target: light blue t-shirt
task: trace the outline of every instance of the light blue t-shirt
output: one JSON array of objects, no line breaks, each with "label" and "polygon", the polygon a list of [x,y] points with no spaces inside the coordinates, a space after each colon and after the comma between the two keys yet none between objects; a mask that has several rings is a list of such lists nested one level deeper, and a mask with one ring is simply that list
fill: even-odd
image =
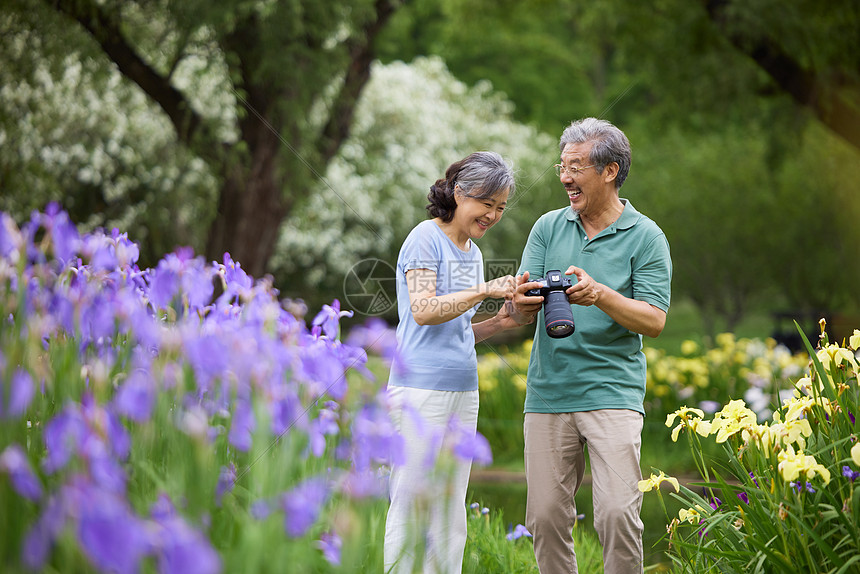
[{"label": "light blue t-shirt", "polygon": [[396,287],[399,321],[396,331],[401,369],[392,369],[388,385],[443,391],[470,391],[478,389],[477,363],[474,335],[471,323],[479,305],[472,307],[456,318],[438,325],[418,325],[413,317],[406,275],[409,270],[426,269],[436,272],[436,296],[475,288],[483,282],[483,262],[480,250],[470,239],[468,252],[460,250],[433,220],[425,220],[416,226],[406,238],[399,253],[396,272]]}]

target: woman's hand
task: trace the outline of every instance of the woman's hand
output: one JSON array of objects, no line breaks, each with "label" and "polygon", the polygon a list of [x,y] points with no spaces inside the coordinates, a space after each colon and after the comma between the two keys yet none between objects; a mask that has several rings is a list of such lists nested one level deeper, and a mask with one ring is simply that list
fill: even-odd
[{"label": "woman's hand", "polygon": [[510,275],[506,275],[487,282],[484,285],[486,289],[487,296],[493,298],[501,298],[510,299],[513,297],[516,287],[516,281],[514,277]]}]

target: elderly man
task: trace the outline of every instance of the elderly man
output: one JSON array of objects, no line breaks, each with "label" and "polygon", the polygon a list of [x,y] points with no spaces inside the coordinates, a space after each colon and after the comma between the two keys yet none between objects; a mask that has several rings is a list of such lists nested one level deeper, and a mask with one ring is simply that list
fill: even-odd
[{"label": "elderly man", "polygon": [[[671,263],[668,241],[659,227],[618,194],[631,166],[630,144],[622,131],[607,121],[587,117],[568,126],[560,137],[561,162],[556,168],[571,205],[543,214],[533,226],[523,253],[517,290],[512,303],[516,319],[522,323],[538,318],[528,371],[524,421],[526,474],[528,485],[526,525],[533,534],[537,562],[542,574],[575,573],[577,568],[571,532],[575,518],[574,496],[583,479],[586,444],[589,454],[593,484],[594,524],[603,547],[604,567],[607,574],[643,572],[642,522],[639,517],[642,495],[636,486],[641,477],[639,462],[647,364],[642,349],[642,335],[657,337],[664,327],[670,301]],[[543,298],[526,295],[549,270],[563,270],[573,283],[566,291],[576,330],[565,338],[550,338],[543,321]]]}]

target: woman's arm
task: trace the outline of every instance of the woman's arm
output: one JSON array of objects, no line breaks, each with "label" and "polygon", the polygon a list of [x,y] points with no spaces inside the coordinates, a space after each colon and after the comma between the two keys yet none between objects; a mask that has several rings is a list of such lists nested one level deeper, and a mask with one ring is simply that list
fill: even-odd
[{"label": "woman's arm", "polygon": [[511,300],[506,299],[502,307],[496,315],[491,318],[472,325],[476,343],[482,341],[498,332],[507,329],[520,327],[533,321],[534,316],[522,323],[518,322],[514,316],[514,309]]},{"label": "woman's arm", "polygon": [[509,275],[492,280],[461,291],[440,296],[436,296],[436,273],[428,269],[412,269],[406,273],[406,282],[409,290],[411,311],[416,322],[420,325],[437,325],[451,320],[463,314],[488,297],[500,298],[513,296],[515,278]]}]

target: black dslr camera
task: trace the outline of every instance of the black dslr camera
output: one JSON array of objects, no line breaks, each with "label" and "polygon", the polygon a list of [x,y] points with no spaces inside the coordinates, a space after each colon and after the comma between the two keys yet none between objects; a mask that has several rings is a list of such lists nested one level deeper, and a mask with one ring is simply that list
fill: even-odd
[{"label": "black dslr camera", "polygon": [[526,291],[526,296],[544,296],[544,308],[545,326],[547,335],[553,338],[563,338],[573,334],[575,327],[572,314],[566,291],[572,284],[569,278],[565,277],[559,270],[552,270],[547,272],[545,278],[537,280],[542,286]]}]

